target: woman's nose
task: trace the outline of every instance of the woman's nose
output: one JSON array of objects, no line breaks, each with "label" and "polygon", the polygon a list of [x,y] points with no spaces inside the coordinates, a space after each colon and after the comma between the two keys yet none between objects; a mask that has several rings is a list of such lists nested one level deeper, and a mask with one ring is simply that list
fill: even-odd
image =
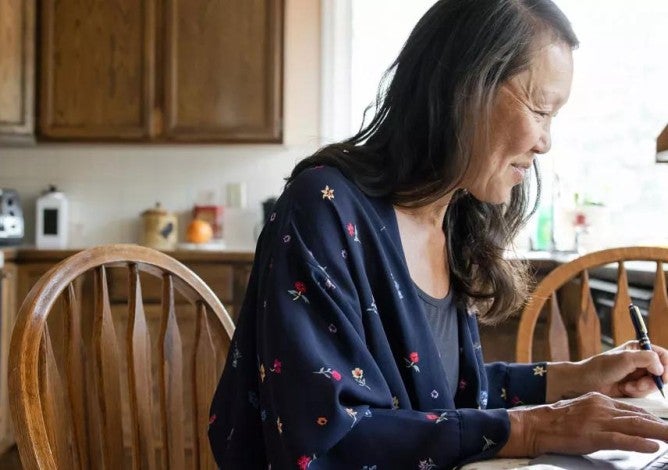
[{"label": "woman's nose", "polygon": [[550,151],[551,145],[551,134],[549,124],[546,124],[542,131],[538,140],[533,150],[537,154],[544,154]]}]

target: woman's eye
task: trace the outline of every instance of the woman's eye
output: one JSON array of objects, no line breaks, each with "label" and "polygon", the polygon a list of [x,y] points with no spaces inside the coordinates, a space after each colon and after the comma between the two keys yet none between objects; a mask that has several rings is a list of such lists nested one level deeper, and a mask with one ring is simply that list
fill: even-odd
[{"label": "woman's eye", "polygon": [[534,114],[543,118],[550,117],[551,115],[551,113],[538,110],[533,110],[533,112]]}]

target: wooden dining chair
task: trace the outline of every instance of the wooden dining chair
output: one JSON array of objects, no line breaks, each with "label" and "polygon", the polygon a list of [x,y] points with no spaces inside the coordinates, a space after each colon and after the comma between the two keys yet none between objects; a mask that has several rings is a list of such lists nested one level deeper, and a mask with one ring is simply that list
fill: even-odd
[{"label": "wooden dining chair", "polygon": [[[662,263],[668,263],[668,248],[652,247],[624,247],[603,250],[589,253],[557,267],[538,283],[521,314],[516,345],[516,361],[521,362],[531,362],[536,326],[542,311],[548,317],[545,328],[547,355],[548,361],[579,360],[598,353],[602,350],[600,321],[595,308],[590,287],[589,270],[613,263],[617,263],[616,292],[610,319],[613,344],[618,345],[636,337],[630,318],[628,307],[631,301],[625,262],[634,261],[647,261],[655,263],[653,289],[648,316],[648,330],[653,343],[668,347],[668,298],[666,286],[666,274]],[[576,296],[566,296],[563,291],[567,285],[576,292]],[[574,348],[569,347],[569,330],[575,336],[570,340]],[[572,321],[565,322],[565,315]],[[574,350],[574,357],[569,353]]]},{"label": "wooden dining chair", "polygon": [[28,469],[156,469],[215,468],[207,438],[210,402],[229,347],[234,325],[219,299],[196,274],[170,256],[155,250],[134,245],[109,245],[87,249],[64,260],[39,279],[22,304],[11,339],[9,366],[9,382],[11,411],[22,465]]}]

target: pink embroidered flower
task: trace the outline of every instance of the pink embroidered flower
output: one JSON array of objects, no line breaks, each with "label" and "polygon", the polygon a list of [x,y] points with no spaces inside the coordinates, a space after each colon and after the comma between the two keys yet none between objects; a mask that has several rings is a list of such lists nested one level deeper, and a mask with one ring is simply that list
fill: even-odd
[{"label": "pink embroidered flower", "polygon": [[340,381],[342,377],[340,373],[338,371],[334,370],[331,373],[333,379],[337,381]]},{"label": "pink embroidered flower", "polygon": [[428,413],[426,416],[427,419],[433,421],[437,420],[439,416],[435,414],[431,413]]},{"label": "pink embroidered flower", "polygon": [[295,289],[298,293],[303,294],[306,292],[306,287],[304,283],[300,281],[298,281],[294,283],[294,285]]},{"label": "pink embroidered flower", "polygon": [[318,418],[316,422],[317,422],[317,424],[321,426],[325,426],[326,425],[328,421],[326,417],[321,416],[321,417]]},{"label": "pink embroidered flower", "polygon": [[353,224],[352,223],[348,223],[346,227],[348,232],[350,236],[354,236],[355,234],[355,228]]},{"label": "pink embroidered flower", "polygon": [[363,378],[363,370],[359,368],[356,368],[352,370],[352,374],[355,379],[359,379]]},{"label": "pink embroidered flower", "polygon": [[300,470],[304,470],[307,469],[310,464],[312,460],[310,457],[303,455],[297,460],[297,464]]},{"label": "pink embroidered flower", "polygon": [[417,364],[419,361],[419,356],[417,352],[411,352],[408,358],[404,358],[405,363],[407,368],[411,368],[415,371],[419,373],[420,371],[419,366],[418,368]]},{"label": "pink embroidered flower", "polygon": [[305,295],[305,293],[307,290],[305,283],[301,281],[296,281],[294,284],[294,289],[288,290],[288,293],[293,296],[292,301],[302,300],[308,304],[310,303],[308,299]]},{"label": "pink embroidered flower", "polygon": [[514,406],[520,405],[523,404],[523,403],[520,398],[516,395],[511,399],[511,404]]},{"label": "pink embroidered flower", "polygon": [[209,421],[209,425],[213,424],[217,418],[217,417],[214,413],[212,416],[211,414]]},{"label": "pink embroidered flower", "polygon": [[271,369],[272,372],[279,374],[281,373],[281,369],[282,365],[281,361],[279,359],[275,359],[273,363],[273,367]]},{"label": "pink embroidered flower", "polygon": [[466,388],[467,384],[467,383],[463,378],[461,381],[460,379],[458,386],[459,390],[464,390]]}]

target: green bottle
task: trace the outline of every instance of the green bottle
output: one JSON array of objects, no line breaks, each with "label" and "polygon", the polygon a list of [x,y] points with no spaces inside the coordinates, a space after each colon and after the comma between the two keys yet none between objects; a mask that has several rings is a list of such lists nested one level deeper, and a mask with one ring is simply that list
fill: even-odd
[{"label": "green bottle", "polygon": [[547,206],[541,208],[538,215],[538,218],[536,234],[536,241],[534,249],[540,251],[551,251],[552,247],[552,212],[551,207]]}]

